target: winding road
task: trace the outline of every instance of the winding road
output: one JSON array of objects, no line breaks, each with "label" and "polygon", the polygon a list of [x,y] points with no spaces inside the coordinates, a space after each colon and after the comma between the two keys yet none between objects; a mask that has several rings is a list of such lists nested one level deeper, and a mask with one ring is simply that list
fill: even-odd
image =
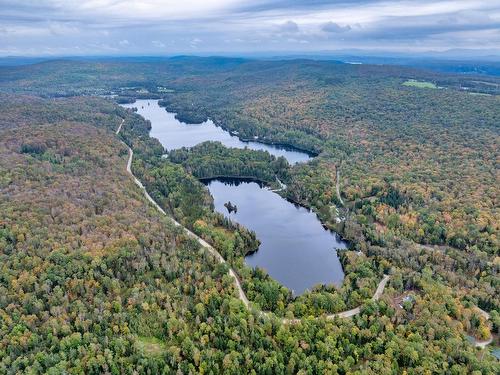
[{"label": "winding road", "polygon": [[[197,242],[211,253],[221,264],[228,264],[219,252],[204,240],[188,229],[184,227],[173,218],[169,216],[149,194],[144,186],[141,182],[131,171],[131,167],[133,156],[133,151],[125,142],[121,141],[127,147],[129,155],[126,167],[127,172],[131,175],[135,183],[142,191],[147,200],[161,213],[171,219],[175,225],[180,227],[191,237],[197,240]],[[248,310],[253,309],[241,285],[241,283],[235,271],[229,266],[229,274],[233,279],[239,298]],[[320,317],[314,317],[318,319],[324,318],[330,320],[337,318],[348,318],[360,314],[361,310],[361,306],[353,309],[333,314],[324,315]],[[390,275],[384,275],[372,297],[372,301],[377,301],[382,295],[386,285],[390,278]],[[493,341],[492,337],[485,341],[479,341],[474,338],[473,346],[483,349]],[[281,321],[284,324],[299,324],[302,320],[298,318],[282,318]],[[258,310],[257,315],[265,317],[270,317],[273,313],[266,311]],[[337,194],[342,204],[345,204],[340,197],[339,184],[339,172],[337,169]],[[490,314],[483,310],[478,308],[481,315],[486,319],[490,319]],[[119,135],[125,120],[124,118],[114,134]]]},{"label": "winding road", "polygon": [[[473,337],[473,342],[474,346],[483,349],[488,345],[492,343],[493,339],[493,335],[491,335],[489,339],[482,341],[477,339]],[[489,320],[491,316],[490,315],[489,313],[476,306],[476,308],[481,316],[486,320]]]},{"label": "winding road", "polygon": [[340,191],[340,172],[339,167],[336,167],[336,191],[337,197],[340,203],[345,207],[345,204],[341,196]]},{"label": "winding road", "polygon": [[[169,216],[153,198],[149,194],[144,186],[138,178],[132,173],[131,166],[133,158],[133,151],[125,142],[121,141],[127,147],[129,155],[126,167],[127,172],[131,175],[135,183],[142,191],[147,200],[161,213],[171,219],[175,225],[180,227],[191,237],[197,240],[197,242],[211,253],[221,264],[228,264],[219,252],[204,240],[188,229],[184,227],[173,218]],[[253,309],[241,285],[241,283],[235,271],[229,266],[229,274],[233,279],[239,298],[248,310]],[[348,318],[360,314],[361,310],[361,306],[353,309],[333,314],[324,315],[314,319],[319,319],[323,318],[330,320],[337,318]],[[377,301],[382,295],[386,285],[390,278],[390,275],[384,275],[372,297],[372,301]],[[493,338],[491,336],[489,340],[479,341],[474,338],[473,346],[483,349],[492,342]],[[281,318],[282,324],[299,324],[302,320],[298,318]],[[339,181],[340,176],[338,168],[337,170],[337,181],[336,185],[338,197],[343,206],[344,204],[340,196]],[[265,317],[270,317],[273,313],[266,311],[258,310],[257,315]],[[487,320],[491,319],[489,313],[477,307],[480,314]],[[123,118],[114,134],[119,135],[125,120]]]},{"label": "winding road", "polygon": [[[161,213],[171,219],[176,226],[182,227],[185,232],[191,237],[197,240],[197,242],[211,253],[221,264],[228,264],[219,252],[204,240],[188,229],[184,227],[178,222],[167,214],[153,198],[149,194],[144,186],[141,182],[131,171],[131,167],[133,156],[133,151],[125,142],[121,141],[127,148],[129,155],[126,167],[127,172],[131,175],[135,183],[142,191],[147,200]],[[229,266],[229,275],[233,278],[236,289],[238,292],[239,298],[243,303],[247,309],[251,310],[251,305],[241,285],[239,278],[233,268]],[[348,318],[360,313],[362,307],[358,307],[353,309],[333,314],[325,315],[321,317],[316,317],[316,319],[324,318],[328,319],[343,318]],[[378,300],[383,293],[386,284],[390,277],[389,275],[384,275],[377,288],[372,298],[374,301]],[[301,319],[294,319],[282,318],[282,324],[297,324],[301,322]],[[261,316],[269,316],[273,313],[265,311],[258,311],[257,313]],[[119,135],[125,120],[124,118],[114,134]]]}]

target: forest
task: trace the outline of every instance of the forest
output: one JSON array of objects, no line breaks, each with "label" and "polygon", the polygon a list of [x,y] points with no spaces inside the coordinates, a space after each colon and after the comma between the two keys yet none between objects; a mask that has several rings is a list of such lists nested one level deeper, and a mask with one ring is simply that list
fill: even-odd
[{"label": "forest", "polygon": [[221,143],[215,142],[205,142],[189,149],[185,148],[169,151],[169,160],[177,164],[181,164],[187,172],[200,179],[205,179],[219,177],[250,177],[261,181],[271,185],[276,185],[276,178],[287,179],[290,166],[287,160],[283,157],[276,158],[265,151],[242,150],[233,148],[226,148]]},{"label": "forest", "polygon": [[[0,100],[0,265],[0,373],[200,373],[339,374],[404,373],[495,374],[500,370],[498,359],[470,344],[467,335],[483,340],[499,334],[498,152],[500,107],[498,96],[474,96],[459,89],[463,81],[479,79],[398,67],[352,66],[329,62],[262,62],[240,59],[178,58],[163,63],[129,63],[50,62],[20,67],[0,67]],[[340,255],[346,277],[340,288],[320,287],[297,298],[261,270],[245,267],[243,255],[259,246],[255,234],[215,213],[210,195],[199,179],[217,176],[246,176],[273,185],[277,176],[288,185],[282,196],[314,210],[325,225],[336,230],[351,242],[351,248]],[[293,165],[260,151],[228,149],[217,143],[203,143],[193,148],[170,151],[165,159],[162,144],[149,136],[150,124],[132,111],[119,107],[113,100],[89,95],[119,93],[121,98],[157,97],[181,118],[199,122],[209,117],[227,129],[239,131],[243,138],[257,135],[263,139],[304,149],[319,155],[307,163]],[[128,154],[120,139],[134,150],[132,170],[166,212],[212,244],[237,271],[254,309],[248,311],[238,299],[227,270],[168,220],[154,212],[125,170]],[[321,315],[361,305],[361,314],[350,319],[324,320]],[[370,298],[383,272],[392,276],[382,298],[375,303]],[[410,79],[435,83],[441,90],[402,85]],[[299,324],[283,325],[280,317],[304,317]],[[114,132],[124,118],[123,129],[118,137]],[[269,316],[259,315],[258,309],[274,312]],[[488,321],[478,307],[491,313]],[[335,192],[338,181],[342,202]],[[158,87],[172,88],[160,93]]]},{"label": "forest", "polygon": [[[262,61],[239,59],[180,57],[159,62],[130,63],[124,62],[95,63],[86,61],[57,61],[18,67],[1,67],[0,89],[7,92],[28,93],[51,97],[96,94],[116,94],[122,100],[144,97],[161,97],[161,104],[174,111],[181,120],[200,122],[209,117],[218,125],[238,133],[243,140],[258,136],[261,141],[288,145],[320,154],[318,163],[310,163],[301,174],[307,173],[328,181],[332,172],[339,168],[343,195],[354,207],[366,233],[371,232],[385,242],[390,237],[401,237],[426,245],[447,245],[464,250],[482,251],[498,256],[499,243],[498,236],[498,125],[500,118],[499,95],[472,95],[500,87],[498,77],[444,74],[405,67],[380,65],[352,65],[329,61],[294,60],[290,61]],[[329,191],[332,183],[314,187],[315,193],[308,192],[313,184],[298,184],[289,194],[301,203],[321,209],[335,199]],[[434,85],[440,89],[429,89],[404,85],[413,80]],[[386,196],[397,191],[404,199],[398,205],[391,204]]]}]

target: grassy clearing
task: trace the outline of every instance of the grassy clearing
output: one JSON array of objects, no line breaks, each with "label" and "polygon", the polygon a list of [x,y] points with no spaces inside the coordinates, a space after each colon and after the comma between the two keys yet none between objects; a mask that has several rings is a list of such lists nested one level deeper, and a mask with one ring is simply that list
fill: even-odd
[{"label": "grassy clearing", "polygon": [[410,79],[403,83],[404,86],[416,87],[421,88],[425,88],[436,89],[439,87],[434,84],[435,83],[424,81],[419,81],[412,79]]},{"label": "grassy clearing", "polygon": [[136,342],[137,347],[146,354],[152,356],[158,356],[162,354],[166,351],[166,344],[162,341],[154,337],[150,337],[138,336]]}]

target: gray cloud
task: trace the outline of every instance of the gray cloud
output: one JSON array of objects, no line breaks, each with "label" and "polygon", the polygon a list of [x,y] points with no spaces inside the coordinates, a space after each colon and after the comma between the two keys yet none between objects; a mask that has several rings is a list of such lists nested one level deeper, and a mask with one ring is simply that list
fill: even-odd
[{"label": "gray cloud", "polygon": [[299,26],[294,22],[289,20],[279,26],[279,30],[282,32],[287,33],[294,33],[299,32]]},{"label": "gray cloud", "polygon": [[338,24],[334,22],[327,22],[321,26],[321,30],[327,33],[342,33],[347,32],[351,30],[351,26],[349,25],[341,26]]},{"label": "gray cloud", "polygon": [[395,51],[443,50],[450,48],[479,48],[500,50],[500,0],[421,0],[414,2],[406,0],[193,0],[182,2],[171,0],[143,0],[136,2],[124,0],[0,0],[0,55],[17,54],[37,55],[92,54],[165,54],[209,52],[238,52],[281,51],[300,52],[358,48],[374,50]]},{"label": "gray cloud", "polygon": [[281,10],[283,9],[288,10],[292,8],[295,9],[321,8],[345,6],[375,3],[380,2],[380,0],[257,0],[255,1],[250,1],[248,5],[243,5],[240,9],[253,12],[273,10]]}]

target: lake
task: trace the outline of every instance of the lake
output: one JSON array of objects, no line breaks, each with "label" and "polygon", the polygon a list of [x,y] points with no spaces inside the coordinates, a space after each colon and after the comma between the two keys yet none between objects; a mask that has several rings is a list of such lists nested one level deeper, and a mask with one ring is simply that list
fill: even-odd
[{"label": "lake", "polygon": [[[346,248],[346,244],[335,233],[325,229],[312,211],[289,202],[276,193],[256,182],[238,179],[216,179],[204,181],[213,197],[216,211],[254,231],[261,242],[260,249],[244,258],[249,266],[263,268],[275,279],[298,295],[318,284],[333,284],[339,286],[345,277],[336,250]],[[221,141],[226,147],[248,148],[256,150],[266,150],[275,156],[283,156],[292,163],[308,161],[311,156],[302,152],[254,142],[243,142],[228,132],[209,121],[199,124],[186,124],[177,120],[174,113],[170,113],[158,105],[158,100],[139,100],[135,103],[122,106],[130,108],[138,108],[138,113],[151,122],[151,135],[159,140],[167,150],[193,146],[204,141]],[[239,211],[229,213],[224,204],[229,201],[236,205]]]},{"label": "lake", "polygon": [[[257,183],[246,180],[230,179],[217,179],[205,181],[214,199],[215,209],[231,219],[256,232],[258,238],[261,242],[259,249],[245,258],[248,265],[263,268],[275,279],[290,289],[297,295],[317,284],[331,284],[340,285],[344,276],[343,271],[335,249],[346,249],[346,244],[334,233],[325,229],[312,211],[291,203],[275,193]],[[237,212],[229,213],[224,204],[229,201],[237,206]]]},{"label": "lake", "polygon": [[271,145],[250,141],[251,142],[242,141],[236,136],[217,126],[210,119],[200,124],[189,124],[181,122],[175,118],[175,113],[169,112],[163,107],[158,106],[158,100],[150,100],[138,100],[132,104],[123,104],[122,106],[126,108],[138,108],[137,113],[150,120],[153,125],[150,135],[160,140],[166,149],[169,150],[185,147],[191,147],[206,141],[218,141],[227,147],[240,148],[240,149],[247,148],[255,150],[264,150],[277,157],[283,156],[292,164],[299,162],[305,162],[312,158],[310,155],[304,152],[283,147],[276,145]]}]

